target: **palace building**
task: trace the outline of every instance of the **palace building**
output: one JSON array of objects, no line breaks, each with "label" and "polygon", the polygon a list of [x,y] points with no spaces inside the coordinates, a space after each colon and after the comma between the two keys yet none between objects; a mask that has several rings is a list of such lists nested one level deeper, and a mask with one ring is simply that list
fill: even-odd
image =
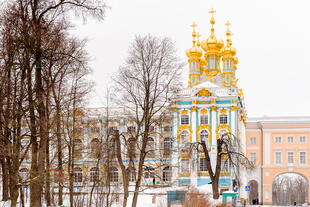
[{"label": "palace building", "polygon": [[[155,124],[151,127],[147,148],[151,152],[145,159],[145,164],[142,185],[161,187],[172,186],[200,186],[210,184],[210,179],[205,156],[200,145],[201,141],[205,141],[210,155],[210,160],[214,172],[216,166],[217,148],[217,140],[222,135],[228,133],[234,137],[232,148],[237,152],[246,155],[256,168],[248,171],[241,167],[237,175],[228,159],[223,155],[219,183],[220,192],[233,189],[234,180],[238,180],[239,191],[239,197],[247,199],[252,203],[280,204],[281,196],[275,193],[278,181],[282,175],[293,173],[300,177],[304,178],[305,190],[300,198],[281,199],[291,204],[294,199],[299,203],[307,202],[309,195],[310,166],[309,162],[310,150],[310,117],[282,117],[247,118],[243,93],[237,84],[236,74],[238,59],[231,40],[230,23],[226,23],[227,28],[225,42],[214,35],[215,25],[214,10],[211,9],[210,32],[208,37],[200,41],[200,35],[196,30],[197,25],[193,23],[192,40],[192,46],[186,52],[188,67],[188,86],[178,91],[174,100],[172,101],[168,119],[164,122]],[[106,116],[106,108],[90,108],[76,119],[79,123],[76,129],[76,136],[73,143],[77,155],[74,164],[74,182],[76,187],[91,186],[100,177],[104,183],[104,174],[109,171],[110,180],[113,185],[122,187],[123,180],[121,170],[115,155],[112,156],[110,167],[106,166],[105,158],[101,159],[99,165],[96,154],[100,141],[110,133],[116,130],[124,135],[127,143],[122,143],[123,161],[125,166],[129,168],[129,158],[134,157],[130,172],[129,184],[134,185],[138,160],[135,149],[135,144],[131,134],[136,132],[137,126],[125,109],[111,107],[110,117]],[[30,165],[30,158],[24,161],[20,170],[21,178],[29,177]],[[115,151],[115,141],[112,137],[104,149]],[[65,184],[68,184],[68,176],[65,172],[63,176]],[[250,186],[250,191],[246,192],[244,186]],[[57,170],[53,176],[57,182]],[[24,140],[26,145],[30,141]],[[52,151],[51,156],[55,157]]]}]

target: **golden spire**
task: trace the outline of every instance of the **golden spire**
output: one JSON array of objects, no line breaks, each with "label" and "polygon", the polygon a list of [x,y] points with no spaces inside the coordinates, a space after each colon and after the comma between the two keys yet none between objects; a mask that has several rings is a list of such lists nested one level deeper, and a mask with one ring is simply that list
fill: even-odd
[{"label": "golden spire", "polygon": [[195,27],[196,27],[198,26],[194,23],[190,26],[193,27],[192,38],[193,36],[193,42],[192,40],[193,44],[193,47],[195,47],[195,43],[196,43],[195,39],[196,35]]},{"label": "golden spire", "polygon": [[226,33],[227,39],[227,47],[230,47],[232,45],[231,38],[230,38],[232,34],[231,33],[229,29],[229,27],[231,24],[228,20],[225,24],[227,27]]},{"label": "golden spire", "polygon": [[198,31],[196,37],[197,35],[197,47],[200,47],[200,43],[199,38],[201,35],[199,33]]},{"label": "golden spire", "polygon": [[214,38],[215,37],[214,32],[214,26],[215,22],[214,15],[215,11],[212,7],[211,11],[208,12],[211,13],[212,16],[210,21],[211,25],[211,36],[209,37]]}]

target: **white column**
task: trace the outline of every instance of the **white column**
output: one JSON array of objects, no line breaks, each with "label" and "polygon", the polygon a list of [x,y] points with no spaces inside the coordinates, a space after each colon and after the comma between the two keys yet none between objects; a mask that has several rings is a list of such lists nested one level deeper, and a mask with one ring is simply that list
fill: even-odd
[{"label": "white column", "polygon": [[196,110],[197,112],[197,107],[195,106],[194,105],[191,109],[191,113],[192,121],[191,119],[192,134],[192,141],[190,142],[195,143],[197,141],[196,134],[196,127],[197,129],[196,123],[197,115]]},{"label": "white column", "polygon": [[174,108],[173,113],[173,123],[171,123],[172,125],[173,130],[172,131],[172,135],[171,139],[173,140],[173,146],[171,158],[172,174],[172,183],[178,183],[176,182],[179,176],[178,175],[178,167],[177,169],[178,163],[178,158],[179,152],[177,151],[178,149],[178,134],[177,136],[178,125],[177,120],[178,122],[178,115],[177,108]]},{"label": "white column", "polygon": [[212,124],[211,129],[212,133],[212,137],[211,154],[211,165],[214,172],[215,170],[216,165],[217,149],[217,140],[216,136],[217,120],[216,112],[217,108],[214,106],[212,106],[211,109],[212,110],[211,113]]}]

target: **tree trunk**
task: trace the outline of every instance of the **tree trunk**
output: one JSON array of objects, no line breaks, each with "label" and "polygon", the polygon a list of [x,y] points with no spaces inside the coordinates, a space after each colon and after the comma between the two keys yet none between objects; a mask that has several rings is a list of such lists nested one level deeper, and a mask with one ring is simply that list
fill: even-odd
[{"label": "tree trunk", "polygon": [[6,160],[7,159],[3,157],[0,159],[2,170],[2,199],[3,201],[7,201],[9,198],[9,178],[8,165]]}]

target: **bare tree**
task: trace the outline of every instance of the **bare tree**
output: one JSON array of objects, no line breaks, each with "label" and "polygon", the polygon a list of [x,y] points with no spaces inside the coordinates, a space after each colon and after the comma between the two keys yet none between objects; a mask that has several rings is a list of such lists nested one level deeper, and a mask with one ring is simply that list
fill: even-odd
[{"label": "bare tree", "polygon": [[124,65],[120,67],[118,74],[113,78],[121,95],[122,99],[122,104],[127,108],[134,119],[137,126],[136,138],[134,136],[134,143],[139,152],[137,155],[138,163],[137,175],[132,206],[136,206],[143,173],[144,160],[148,152],[147,151],[148,138],[150,133],[150,128],[154,119],[168,107],[170,99],[173,95],[173,90],[180,85],[180,71],[184,65],[177,56],[174,46],[171,40],[167,38],[159,38],[149,35],[144,37],[138,36],[135,39],[130,48],[128,57]]},{"label": "bare tree", "polygon": [[221,170],[226,163],[222,164],[222,159],[225,155],[228,159],[225,161],[230,163],[232,170],[235,174],[237,179],[240,175],[239,171],[241,167],[252,167],[252,165],[246,156],[239,151],[241,147],[239,143],[239,138],[230,133],[226,133],[220,135],[219,139],[217,139],[217,151],[216,160],[215,173],[212,168],[211,163],[209,152],[204,141],[200,143],[202,145],[206,160],[207,167],[211,181],[212,185],[212,191],[214,200],[219,198],[219,186],[218,188],[220,174]]}]

